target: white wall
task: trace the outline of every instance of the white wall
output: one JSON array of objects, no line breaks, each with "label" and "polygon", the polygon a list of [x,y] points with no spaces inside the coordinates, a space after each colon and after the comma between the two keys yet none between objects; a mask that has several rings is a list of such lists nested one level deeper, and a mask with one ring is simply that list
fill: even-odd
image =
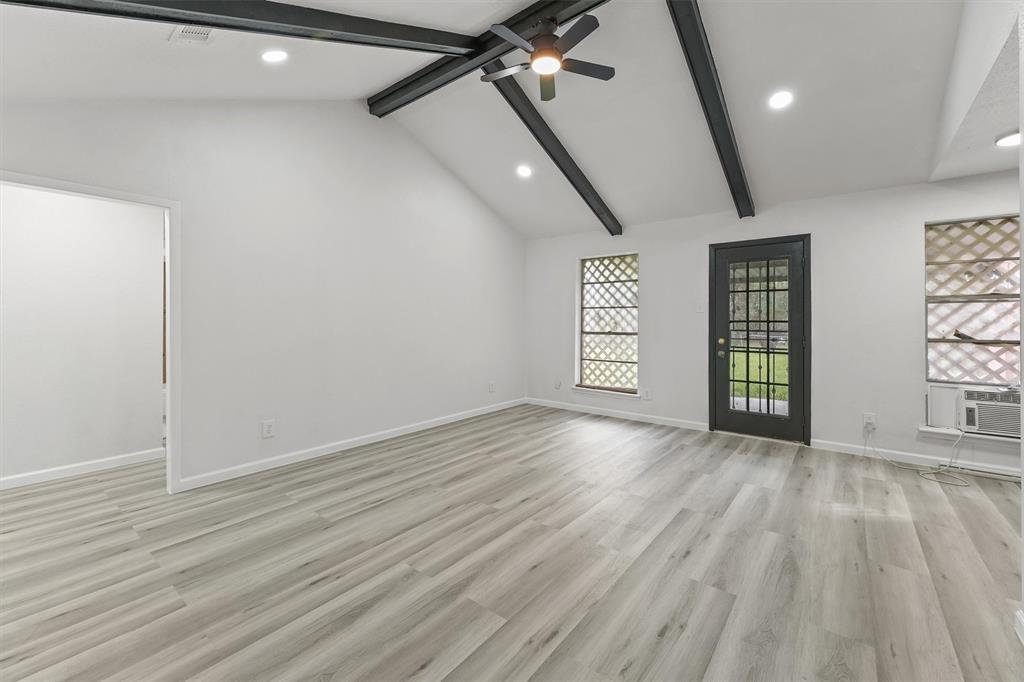
[{"label": "white wall", "polygon": [[[626,227],[625,236],[613,239],[598,233],[531,241],[527,245],[527,340],[528,394],[531,398],[641,414],[701,427],[707,423],[707,356],[708,244],[713,243],[810,232],[812,261],[812,437],[820,446],[851,450],[860,449],[862,412],[878,414],[877,447],[898,452],[948,457],[951,442],[920,437],[916,428],[924,422],[925,350],[923,224],[927,221],[1016,212],[1020,204],[1016,172],[929,185],[917,185],[786,204],[763,211],[756,218],[740,221],[731,213]],[[598,395],[573,389],[576,261],[581,257],[635,251],[640,253],[640,385],[651,392],[652,399]],[[970,441],[963,444],[961,460],[1018,471],[1020,464],[1018,445]]]},{"label": "white wall", "polygon": [[0,366],[3,370],[0,394],[0,480],[8,484],[48,470],[74,474],[98,459],[161,456],[163,402],[161,384],[164,215],[162,209],[0,183]]},{"label": "white wall", "polygon": [[[706,422],[706,302],[707,243],[785,234],[812,232],[814,355],[813,436],[820,443],[859,448],[861,412],[879,414],[879,448],[944,457],[950,442],[922,439],[924,369],[923,222],[1018,210],[1015,173],[785,204],[742,222],[729,213],[630,227],[614,241],[601,232],[528,242],[524,259],[523,241],[397,125],[368,116],[359,103],[4,102],[0,164],[4,169],[179,200],[182,213],[182,473],[188,486],[286,461],[292,453],[315,454],[341,441],[522,398],[527,375],[529,396],[696,423]],[[573,379],[575,259],[583,256],[633,250],[642,254],[642,385],[654,394],[650,402],[569,391]],[[964,445],[963,460],[1018,469],[1017,449],[971,442]],[[276,417],[278,436],[268,440],[257,439],[257,421]]]},{"label": "white wall", "polygon": [[[7,170],[174,199],[181,203],[182,486],[196,485],[321,452],[350,439],[523,397],[523,240],[446,171],[397,125],[368,115],[361,103],[317,103],[19,102],[4,102],[0,165]],[[267,440],[257,438],[258,420],[275,417],[278,436]]]}]

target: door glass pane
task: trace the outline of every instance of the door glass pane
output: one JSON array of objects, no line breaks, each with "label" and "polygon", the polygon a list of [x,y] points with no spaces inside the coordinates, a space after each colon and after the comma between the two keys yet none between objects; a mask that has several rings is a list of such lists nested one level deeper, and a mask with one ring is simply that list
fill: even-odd
[{"label": "door glass pane", "polygon": [[729,345],[735,349],[741,349],[746,347],[747,343],[747,325],[742,322],[732,322],[730,325],[730,332]]},{"label": "door glass pane", "polygon": [[748,261],[748,284],[750,290],[760,290],[767,289],[768,271],[768,261],[756,260],[754,261]]},{"label": "door glass pane", "polygon": [[739,262],[729,264],[729,287],[730,291],[745,291],[747,288],[746,284],[747,274],[746,262]]},{"label": "door glass pane", "polygon": [[729,312],[730,321],[747,319],[747,293],[745,292],[732,292],[729,294],[730,302],[730,314]]},{"label": "door glass pane", "polygon": [[746,391],[747,387],[746,383],[742,381],[730,381],[730,409],[734,411],[746,411],[747,401]]},{"label": "door glass pane", "polygon": [[769,265],[770,269],[770,289],[788,289],[788,259],[776,259],[771,261]]},{"label": "door glass pane", "polygon": [[748,316],[750,320],[766,320],[767,318],[769,295],[768,291],[751,291],[748,295],[748,307],[749,309]]},{"label": "door glass pane", "polygon": [[730,410],[788,418],[790,381],[789,364],[789,258],[766,260],[737,261],[729,264],[730,301],[729,312],[729,327],[730,333],[728,355],[730,398]]},{"label": "door glass pane", "polygon": [[786,322],[789,318],[789,307],[788,303],[789,291],[777,291],[771,292],[772,299],[771,300],[770,319],[775,322]]}]

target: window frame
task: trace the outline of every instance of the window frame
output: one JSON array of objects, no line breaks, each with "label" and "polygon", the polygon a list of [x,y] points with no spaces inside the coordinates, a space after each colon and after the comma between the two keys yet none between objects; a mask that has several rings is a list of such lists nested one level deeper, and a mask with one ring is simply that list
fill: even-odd
[{"label": "window frame", "polygon": [[[640,333],[640,301],[639,286],[640,254],[638,250],[581,257],[577,259],[575,290],[575,364],[573,389],[579,391],[605,393],[610,395],[631,398],[639,398],[641,394],[641,372],[639,359]],[[637,341],[637,360],[635,364],[637,377],[636,388],[587,385],[582,381],[584,356],[583,351],[584,332],[583,328],[584,310],[583,300],[584,280],[584,266],[587,261],[608,258],[629,257],[635,257],[637,270],[637,303],[635,307],[637,319],[637,330],[635,334]]]},{"label": "window frame", "polygon": [[[1002,383],[990,383],[974,380],[955,380],[932,377],[932,363],[929,352],[933,344],[944,343],[962,344],[967,347],[976,346],[1016,346],[1018,357],[1018,383],[1022,377],[1021,340],[1019,336],[1016,340],[999,340],[979,339],[975,342],[937,338],[933,338],[930,334],[929,309],[931,305],[942,302],[941,298],[948,297],[950,303],[963,302],[992,303],[1015,302],[1018,313],[1018,327],[1024,314],[1024,306],[1021,299],[1021,286],[1016,293],[996,298],[992,294],[934,295],[929,293],[929,266],[938,265],[992,262],[992,260],[1005,261],[1017,261],[1019,268],[1024,264],[1024,249],[1021,244],[1020,217],[1019,213],[1006,213],[957,219],[928,221],[924,225],[924,295],[923,299],[924,317],[924,368],[926,384],[972,386],[1015,387],[1020,384]],[[1010,220],[1017,222],[1018,257],[1014,258],[984,259],[964,259],[944,261],[928,261],[928,230],[937,227]]]}]

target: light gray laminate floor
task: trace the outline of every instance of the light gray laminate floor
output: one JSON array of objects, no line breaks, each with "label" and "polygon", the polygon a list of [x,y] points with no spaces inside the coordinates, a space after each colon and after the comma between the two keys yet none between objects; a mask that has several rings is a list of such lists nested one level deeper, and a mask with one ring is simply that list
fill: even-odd
[{"label": "light gray laminate floor", "polygon": [[876,460],[727,435],[702,433],[530,406],[525,406],[171,497],[163,493],[162,464],[147,464],[10,491],[2,495],[2,593],[0,679],[234,680],[641,680],[872,680],[1024,680],[1024,649],[1014,637],[1011,618],[1020,598],[1020,487],[979,477],[966,488],[945,488]]}]

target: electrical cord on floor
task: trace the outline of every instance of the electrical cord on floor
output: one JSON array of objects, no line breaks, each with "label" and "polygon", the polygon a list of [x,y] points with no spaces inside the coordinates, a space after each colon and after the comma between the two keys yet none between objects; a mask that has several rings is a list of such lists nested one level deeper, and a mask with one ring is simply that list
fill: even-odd
[{"label": "electrical cord on floor", "polygon": [[[913,471],[926,480],[932,481],[944,485],[949,485],[959,487],[969,487],[969,482],[964,478],[949,471],[955,464],[957,453],[957,448],[966,434],[963,430],[958,429],[960,435],[953,444],[949,461],[945,464],[933,468],[925,469],[915,466],[897,463],[877,450],[870,440],[874,430],[866,431],[864,437],[864,450],[866,455],[868,448],[877,456],[897,468]],[[943,480],[936,477],[942,476],[953,480]]]}]

